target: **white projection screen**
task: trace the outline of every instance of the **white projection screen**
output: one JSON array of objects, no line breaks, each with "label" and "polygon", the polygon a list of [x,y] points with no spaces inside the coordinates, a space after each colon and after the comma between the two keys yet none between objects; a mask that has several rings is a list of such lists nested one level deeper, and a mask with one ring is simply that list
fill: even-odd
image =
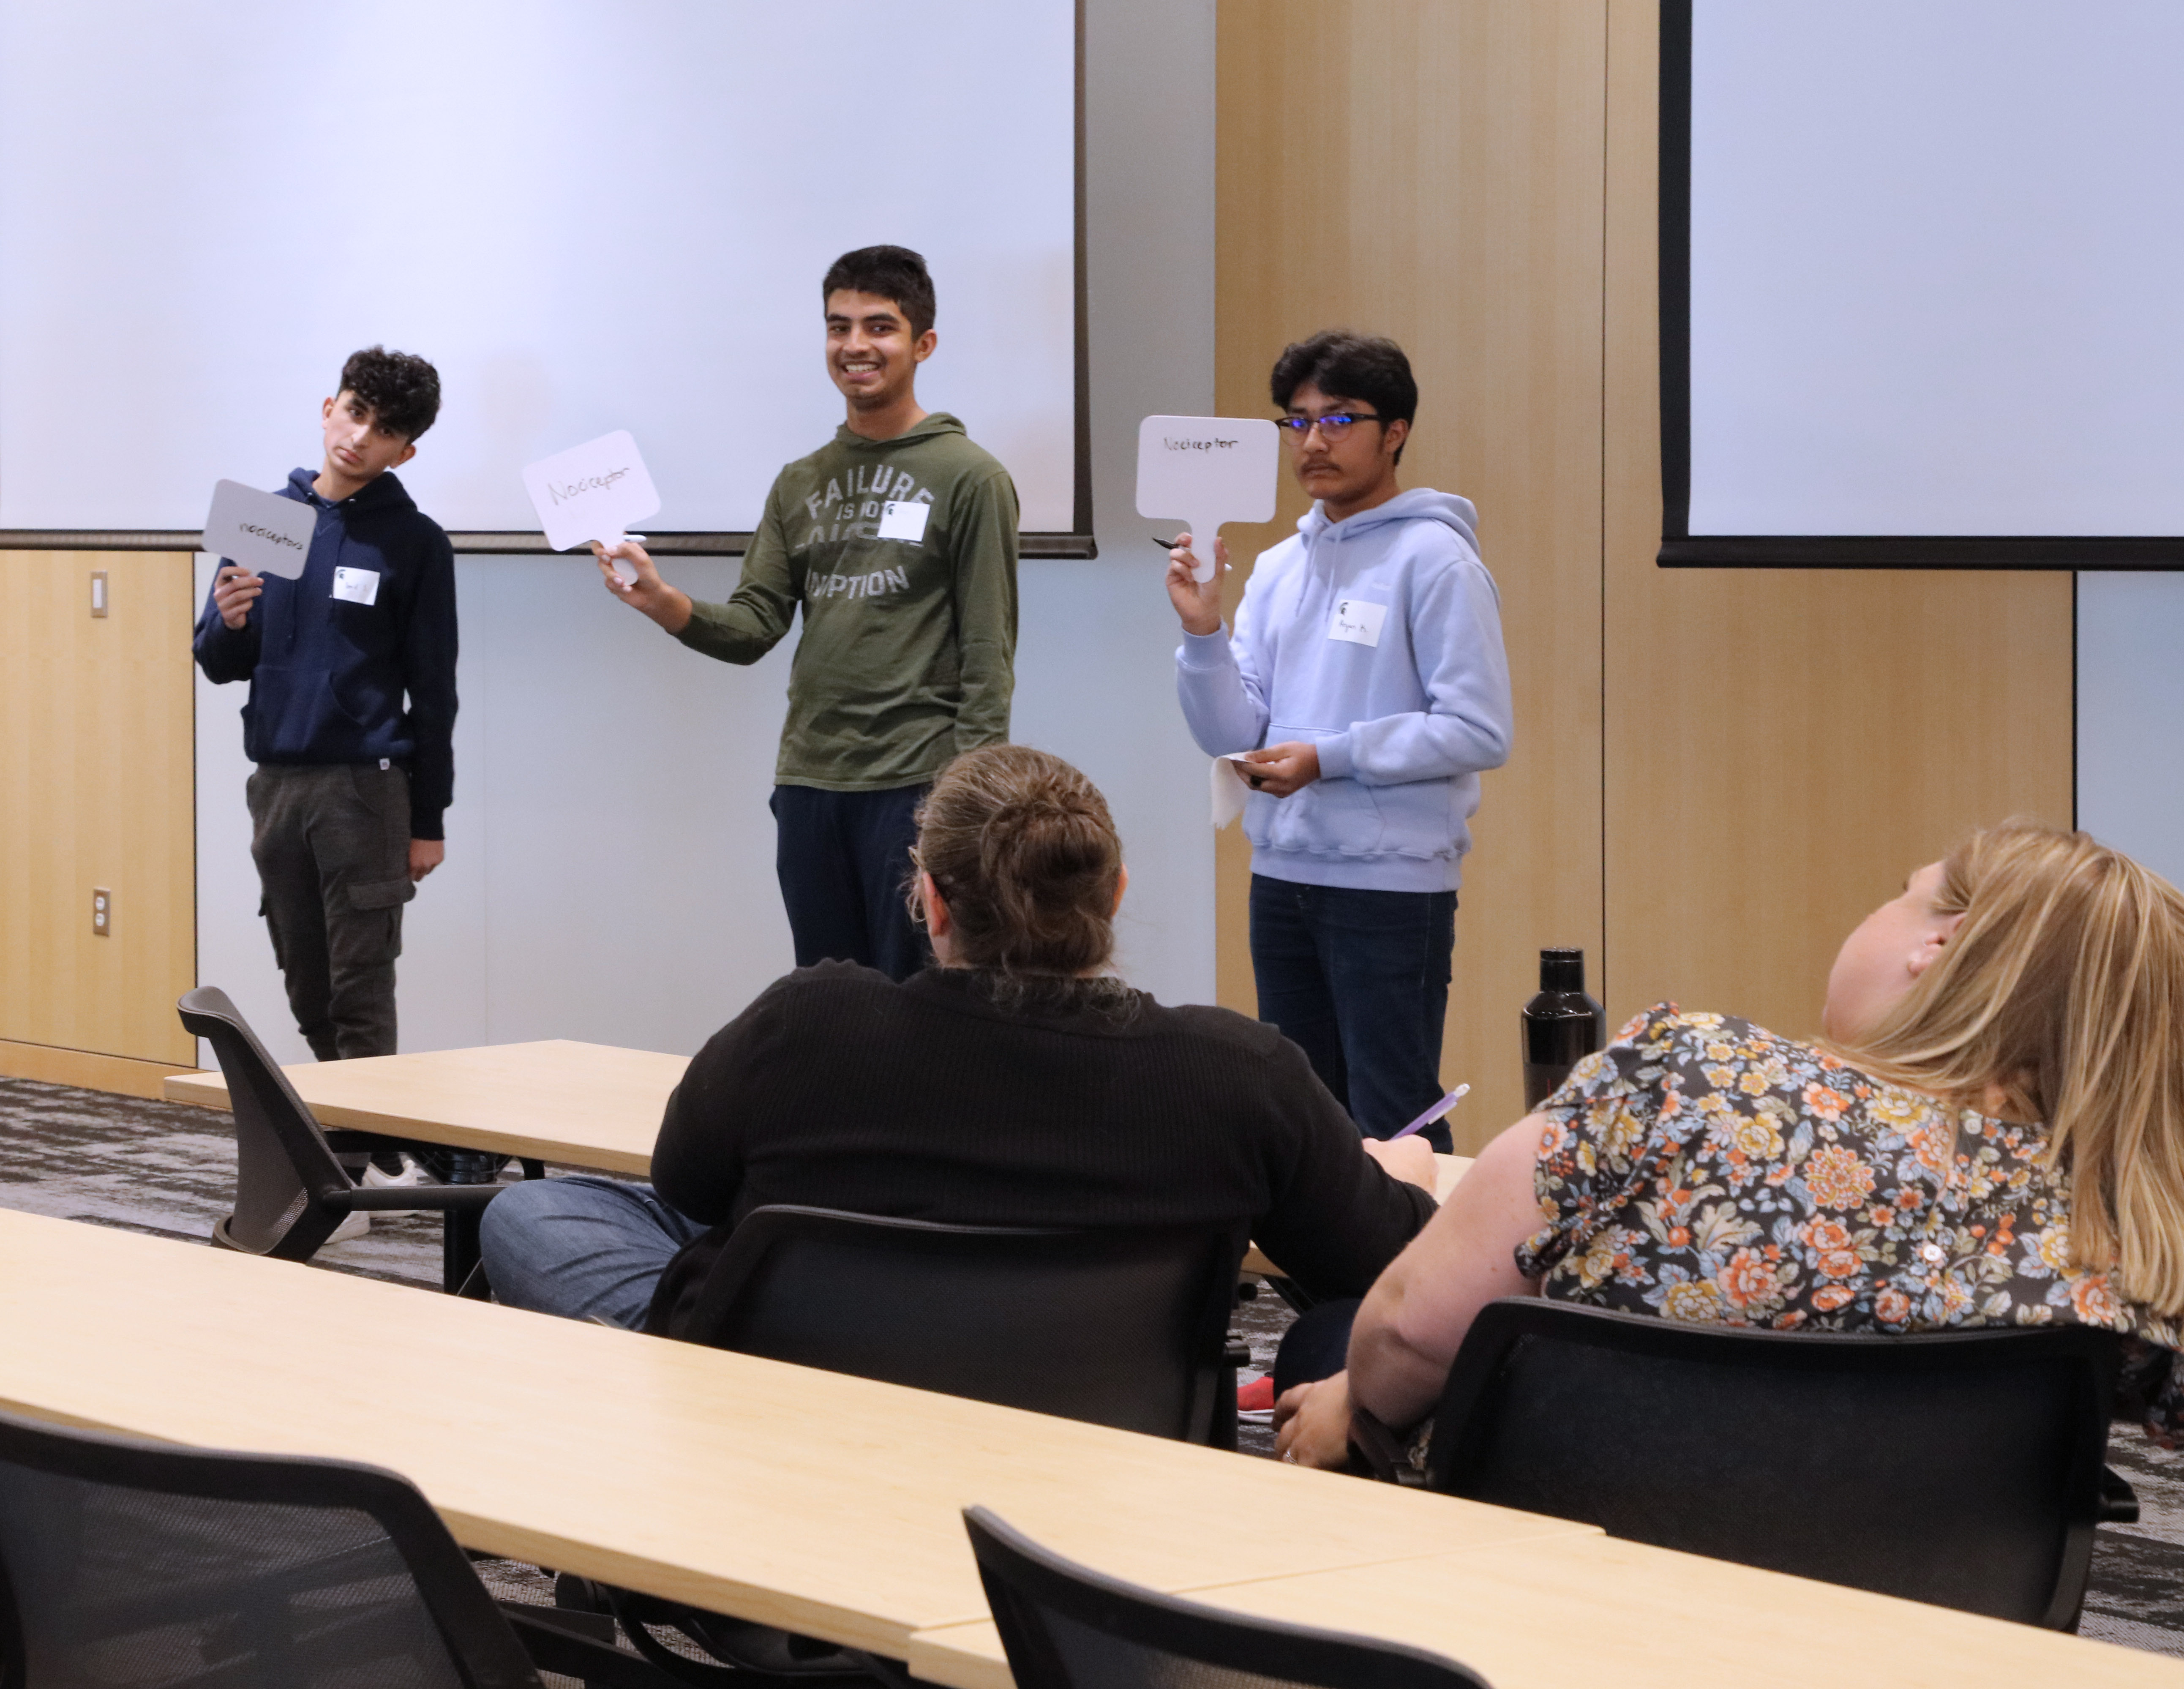
[{"label": "white projection screen", "polygon": [[825,442],[843,415],[822,365],[820,278],[841,251],[885,241],[924,253],[937,281],[939,347],[920,376],[921,401],[955,414],[1013,473],[1031,555],[1089,555],[1089,485],[1083,440],[1077,8],[1072,0],[949,0],[866,13],[764,0],[375,0],[342,8],[259,0],[179,5],[153,0],[0,0],[0,544],[148,543],[201,527],[217,478],[275,488],[294,465],[319,463],[315,414],[348,351],[375,342],[431,356],[443,376],[443,412],[403,480],[467,550],[543,551],[518,474],[524,463],[619,427],[635,434],[664,501],[648,528],[666,550],[737,550],[779,465]]},{"label": "white projection screen", "polygon": [[2184,4],[2162,0],[1667,0],[1663,8],[1661,257],[1665,565],[2184,568]]}]

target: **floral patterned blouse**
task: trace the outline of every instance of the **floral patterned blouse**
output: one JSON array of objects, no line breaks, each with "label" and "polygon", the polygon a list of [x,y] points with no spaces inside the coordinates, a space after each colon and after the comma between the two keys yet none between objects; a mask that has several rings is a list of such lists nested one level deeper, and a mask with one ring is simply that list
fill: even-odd
[{"label": "floral patterned blouse", "polygon": [[2179,1323],[2122,1299],[2104,1274],[2073,1272],[2069,1263],[2067,1183],[2045,1162],[2042,1130],[1983,1116],[1866,1076],[1836,1056],[1736,1019],[1660,1005],[1635,1018],[1607,1048],[1584,1061],[1540,1109],[1546,1119],[1534,1180],[1548,1224],[1518,1248],[1516,1263],[1550,1296],[1675,1318],[1796,1329],[1905,1332],[1949,1327],[2072,1321],[2127,1333],[2119,1411],[2137,1413],[2150,1435],[2170,1447],[2184,1440],[2184,1384],[2170,1364],[2180,1345]]}]

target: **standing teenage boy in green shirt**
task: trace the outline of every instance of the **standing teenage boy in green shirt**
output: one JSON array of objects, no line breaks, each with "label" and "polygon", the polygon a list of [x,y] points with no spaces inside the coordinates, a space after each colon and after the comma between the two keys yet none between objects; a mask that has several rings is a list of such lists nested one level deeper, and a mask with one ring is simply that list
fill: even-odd
[{"label": "standing teenage boy in green shirt", "polygon": [[[777,867],[800,967],[828,957],[857,961],[901,980],[923,966],[926,951],[905,902],[916,806],[937,771],[958,752],[1007,740],[1017,623],[1017,499],[1006,469],[968,439],[958,419],[918,405],[914,375],[935,347],[933,287],[922,257],[900,247],[877,246],[844,254],[823,281],[827,372],[847,402],[847,421],[828,444],[779,472],[747,551],[738,589],[725,604],[699,603],[662,580],[647,553],[632,541],[595,549],[607,588],[694,649],[734,664],[754,663],[785,636],[800,605],[805,627],[793,660],[772,809],[777,821]],[[638,577],[626,583],[611,564],[628,560]]]}]

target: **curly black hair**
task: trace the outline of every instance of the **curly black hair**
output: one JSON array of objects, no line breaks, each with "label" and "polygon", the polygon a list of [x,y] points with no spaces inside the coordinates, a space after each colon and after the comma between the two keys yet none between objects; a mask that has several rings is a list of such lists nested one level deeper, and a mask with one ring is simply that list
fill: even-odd
[{"label": "curly black hair", "polygon": [[899,246],[878,245],[844,254],[829,269],[822,282],[822,302],[837,291],[848,290],[885,298],[895,303],[908,321],[913,339],[921,337],[933,326],[936,314],[935,290],[925,261],[920,254]]},{"label": "curly black hair", "polygon": [[373,410],[375,424],[413,442],[427,431],[435,421],[440,404],[440,380],[433,365],[423,358],[375,345],[352,354],[342,368],[339,390],[352,392]]},{"label": "curly black hair", "polygon": [[[1414,421],[1418,392],[1407,356],[1394,340],[1338,330],[1324,332],[1285,348],[1273,366],[1269,385],[1275,408],[1286,410],[1297,387],[1314,384],[1329,397],[1369,402],[1381,418]],[[1399,446],[1394,460],[1400,462],[1401,449]]]}]

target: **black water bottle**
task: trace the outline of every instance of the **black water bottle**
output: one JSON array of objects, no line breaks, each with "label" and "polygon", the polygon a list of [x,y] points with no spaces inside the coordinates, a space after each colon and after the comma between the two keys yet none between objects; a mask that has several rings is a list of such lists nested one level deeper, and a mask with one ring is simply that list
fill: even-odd
[{"label": "black water bottle", "polygon": [[1583,950],[1556,948],[1540,950],[1540,989],[1521,1012],[1524,1095],[1527,1112],[1535,1108],[1558,1086],[1581,1058],[1602,1048],[1605,1041],[1604,1007],[1585,994]]}]

